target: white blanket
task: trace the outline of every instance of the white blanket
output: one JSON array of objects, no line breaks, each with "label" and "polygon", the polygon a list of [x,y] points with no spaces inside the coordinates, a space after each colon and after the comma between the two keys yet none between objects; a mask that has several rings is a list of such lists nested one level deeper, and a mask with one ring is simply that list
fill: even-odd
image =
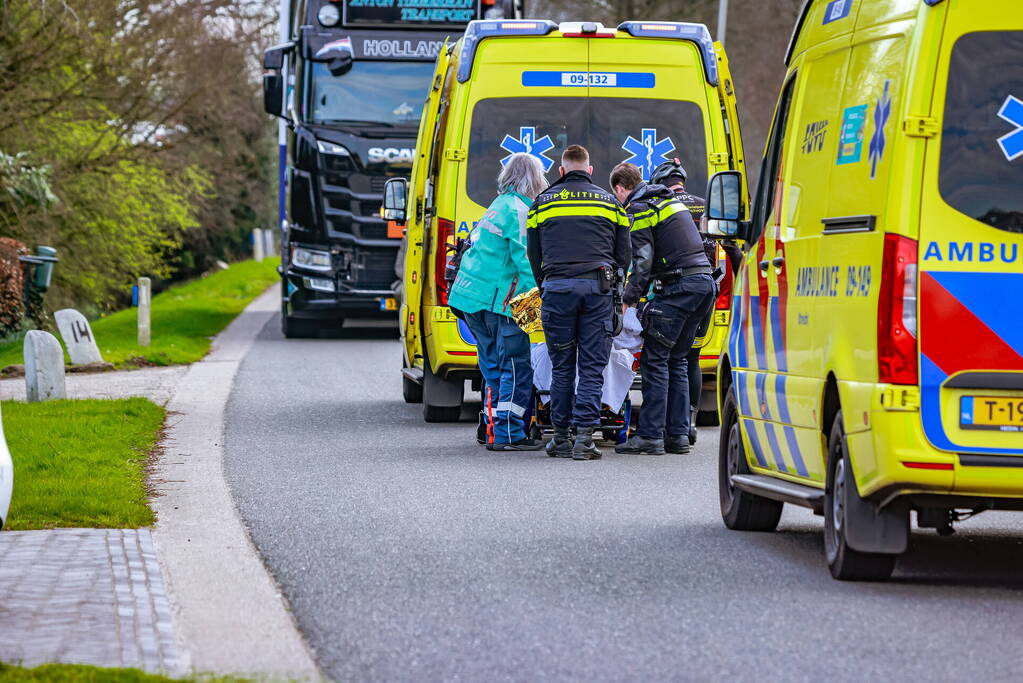
[{"label": "white blanket", "polygon": [[[623,348],[617,348],[617,337],[616,344],[611,350],[609,362],[603,373],[604,382],[602,393],[602,403],[607,405],[617,412],[627,397],[636,374],[632,368],[634,358],[632,352]],[[542,392],[549,392],[552,378],[552,363],[545,343],[532,344],[531,355],[535,387]]]}]

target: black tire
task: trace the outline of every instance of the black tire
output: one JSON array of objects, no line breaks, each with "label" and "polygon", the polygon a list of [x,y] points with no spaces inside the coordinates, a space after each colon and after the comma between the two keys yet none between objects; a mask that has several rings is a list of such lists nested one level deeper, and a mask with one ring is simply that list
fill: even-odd
[{"label": "black tire", "polygon": [[749,474],[750,470],[747,463],[739,425],[734,395],[730,389],[724,405],[724,421],[720,432],[719,449],[719,495],[722,518],[726,527],[733,530],[756,531],[772,531],[777,528],[783,509],[783,503],[758,496],[738,489],[731,484],[732,474]]},{"label": "black tire", "polygon": [[[404,401],[409,404],[418,404],[423,402],[423,388],[422,384],[408,378],[403,373],[402,378],[402,393]],[[408,367],[403,358],[403,370]]]},{"label": "black tire", "polygon": [[286,307],[282,306],[282,311],[281,315],[282,325],[281,329],[284,337],[289,339],[304,338],[308,338],[317,336],[319,327],[316,321],[297,319],[286,314]]},{"label": "black tire", "polygon": [[423,413],[424,421],[431,423],[443,423],[458,422],[461,414],[461,404],[454,406],[444,406],[431,403],[430,384],[446,383],[445,381],[433,376],[429,359],[424,356],[423,403]]},{"label": "black tire", "polygon": [[709,411],[701,410],[697,412],[695,423],[698,427],[707,427],[718,426],[719,422],[719,416],[716,410],[714,411]]},{"label": "black tire", "polygon": [[828,439],[828,467],[824,511],[825,557],[832,575],[835,579],[859,581],[881,581],[889,579],[894,569],[897,556],[890,554],[864,553],[853,549],[847,543],[844,531],[845,506],[849,496],[859,497],[849,464],[845,443],[842,415],[840,410],[834,418]]}]

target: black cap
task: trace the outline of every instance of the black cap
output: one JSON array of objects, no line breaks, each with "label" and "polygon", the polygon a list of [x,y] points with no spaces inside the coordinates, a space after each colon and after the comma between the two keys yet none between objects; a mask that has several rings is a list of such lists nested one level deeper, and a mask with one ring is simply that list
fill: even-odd
[{"label": "black cap", "polygon": [[687,179],[687,174],[679,158],[674,158],[658,165],[652,172],[650,179],[650,184],[661,184],[668,185],[667,181],[671,178],[679,178],[684,184]]}]

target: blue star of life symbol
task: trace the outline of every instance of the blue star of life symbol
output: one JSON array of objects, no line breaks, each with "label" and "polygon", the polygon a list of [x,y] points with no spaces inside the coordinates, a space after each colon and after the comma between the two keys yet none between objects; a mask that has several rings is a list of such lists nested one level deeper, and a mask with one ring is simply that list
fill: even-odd
[{"label": "blue star of life symbol", "polygon": [[502,166],[506,165],[512,154],[519,153],[527,153],[540,160],[546,173],[554,164],[553,160],[545,156],[545,153],[553,149],[555,145],[548,134],[536,140],[535,127],[520,127],[518,140],[507,134],[499,146],[510,153],[509,155],[501,159]]},{"label": "blue star of life symbol", "polygon": [[998,139],[998,143],[1008,161],[1013,161],[1023,155],[1023,101],[1012,95],[1009,95],[998,112],[999,117],[1016,127],[1015,130]]},{"label": "blue star of life symbol", "polygon": [[674,151],[675,147],[670,137],[665,137],[657,141],[657,130],[653,128],[642,128],[640,141],[630,135],[622,146],[623,150],[630,153],[631,157],[624,161],[637,165],[642,172],[644,180],[648,180],[654,169],[659,163],[670,158],[670,154]]},{"label": "blue star of life symbol", "polygon": [[875,102],[874,119],[875,129],[869,144],[868,153],[871,166],[871,179],[875,178],[878,163],[882,160],[886,145],[885,127],[891,115],[892,101],[890,93],[890,80],[886,80],[882,96]]}]

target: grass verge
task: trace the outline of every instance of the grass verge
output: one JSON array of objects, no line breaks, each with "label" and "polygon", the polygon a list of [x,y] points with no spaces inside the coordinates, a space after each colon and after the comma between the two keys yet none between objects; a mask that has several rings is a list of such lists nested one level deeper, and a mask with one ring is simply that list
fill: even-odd
[{"label": "grass verge", "polygon": [[[137,345],[137,308],[128,308],[91,322],[93,332],[104,359],[119,368],[153,365],[187,364],[201,359],[209,350],[212,337],[224,329],[245,307],[248,303],[280,278],[276,271],[278,260],[268,259],[261,262],[251,261],[241,262],[203,278],[169,288],[153,298],[151,311],[151,346],[143,348]],[[0,367],[23,362],[23,340],[0,344]]]},{"label": "grass verge", "polygon": [[198,676],[181,679],[170,678],[162,675],[149,674],[136,669],[118,669],[104,668],[82,665],[58,664],[49,664],[28,668],[0,663],[0,682],[63,683],[166,683],[174,681],[193,681],[197,683],[243,683],[247,680],[231,677]]},{"label": "grass verge", "polygon": [[112,400],[67,400],[38,403],[4,402],[2,406],[4,430],[14,463],[14,488],[7,529],[18,530],[71,527],[134,528],[154,524],[154,515],[148,505],[145,478],[148,457],[157,443],[165,415],[164,409],[143,398]]}]

